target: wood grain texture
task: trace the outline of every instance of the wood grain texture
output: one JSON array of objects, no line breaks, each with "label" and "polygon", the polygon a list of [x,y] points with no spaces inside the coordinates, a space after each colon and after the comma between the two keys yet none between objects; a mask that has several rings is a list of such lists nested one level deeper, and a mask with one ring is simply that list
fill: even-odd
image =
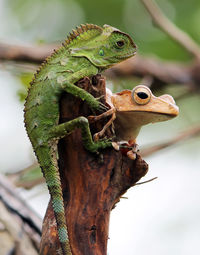
[{"label": "wood grain texture", "polygon": [[[77,129],[70,135],[59,142],[59,164],[64,196],[66,217],[72,253],[75,255],[107,255],[107,246],[109,222],[110,213],[122,195],[142,177],[147,173],[148,166],[138,154],[136,161],[131,160],[120,152],[115,151],[112,147],[101,151],[98,155],[85,150],[82,144],[81,131]],[[40,250],[41,254],[45,255],[50,254],[58,254],[59,246],[54,216],[51,203],[50,201],[43,224],[43,231]],[[85,103],[67,94],[62,96],[60,110],[61,116],[60,123],[80,116],[87,116],[92,114]],[[93,85],[88,78],[83,79],[78,85],[84,88],[96,97],[105,94],[105,79],[98,74],[92,80]],[[106,119],[90,126],[93,134],[101,129],[107,120]],[[106,134],[109,138],[112,134],[111,128]]]}]

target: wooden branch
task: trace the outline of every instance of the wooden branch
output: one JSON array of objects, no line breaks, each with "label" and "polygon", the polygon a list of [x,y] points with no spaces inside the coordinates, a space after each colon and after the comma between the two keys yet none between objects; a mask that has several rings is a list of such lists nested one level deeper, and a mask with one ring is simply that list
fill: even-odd
[{"label": "wooden branch", "polygon": [[155,24],[159,27],[168,35],[188,52],[193,55],[196,59],[200,60],[200,48],[198,44],[185,32],[183,31],[179,28],[166,17],[155,2],[156,1],[150,0],[141,0],[145,7],[146,8]]},{"label": "wooden branch", "polygon": [[[141,77],[148,76],[153,78],[151,84],[153,88],[163,85],[170,84],[183,84],[187,86],[189,90],[199,90],[200,76],[200,65],[199,61],[196,61],[187,65],[182,63],[169,61],[167,62],[162,61],[156,58],[152,58],[142,57],[138,55],[113,67],[106,71],[106,76],[111,77],[122,76],[120,77],[129,76],[136,76]],[[58,45],[34,46],[20,46],[4,44],[0,43],[0,60],[6,61],[11,60],[16,62],[7,62],[10,64],[23,71],[26,70],[29,72],[34,72],[37,68],[37,66],[33,66],[31,63],[39,64],[48,56],[52,53],[54,48],[58,48]],[[22,61],[29,64],[21,64]]]},{"label": "wooden branch", "polygon": [[23,62],[37,63],[41,63],[45,58],[53,52],[53,49],[58,47],[58,45],[51,45],[35,46],[31,46],[13,45],[4,43],[0,43],[0,60],[9,60]]},{"label": "wooden branch", "polygon": [[0,237],[0,254],[15,254],[26,255],[28,250],[28,254],[33,255],[37,255],[39,250],[39,246],[41,231],[42,222],[40,218],[31,210],[23,200],[19,197],[18,192],[14,186],[9,182],[7,178],[0,174]]},{"label": "wooden branch", "polygon": [[192,76],[192,67],[180,63],[172,62],[164,62],[156,58],[150,58],[142,57],[137,55],[136,56],[116,65],[112,68],[106,71],[106,75],[110,77],[120,76],[124,77],[125,76],[136,76],[143,77],[147,76],[152,77],[151,85],[155,83],[172,84],[170,83],[183,84],[193,84],[196,82]]},{"label": "wooden branch", "polygon": [[[134,161],[111,148],[105,149],[98,155],[87,151],[83,148],[80,130],[76,129],[71,135],[60,141],[59,146],[59,155],[60,171],[64,194],[65,208],[66,216],[69,233],[70,244],[74,255],[106,255],[108,235],[109,218],[111,210],[119,200],[121,195],[126,192],[128,188],[132,187],[138,180],[146,174],[148,167],[146,163],[142,160],[140,156]],[[43,224],[43,231],[40,251],[42,255],[51,254],[55,254],[59,247],[54,216],[50,201]],[[80,116],[89,116],[91,113],[86,104],[70,95],[65,94],[61,100],[61,122]],[[93,85],[91,85],[89,79],[85,78],[78,85],[84,88],[95,96],[99,96],[105,93],[105,80],[100,76],[93,77]],[[90,127],[93,133],[101,129],[107,120],[102,120]],[[108,129],[107,136],[111,136],[112,131]]]}]

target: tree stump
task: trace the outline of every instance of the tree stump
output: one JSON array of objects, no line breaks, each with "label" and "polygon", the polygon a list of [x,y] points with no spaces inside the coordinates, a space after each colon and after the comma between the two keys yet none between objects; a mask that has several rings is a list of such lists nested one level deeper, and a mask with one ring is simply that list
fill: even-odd
[{"label": "tree stump", "polygon": [[[99,154],[91,153],[85,150],[82,143],[81,133],[78,128],[71,134],[60,141],[58,146],[59,154],[59,167],[62,183],[67,224],[69,235],[70,243],[73,255],[107,255],[107,245],[110,213],[122,195],[142,177],[147,173],[148,166],[138,154],[136,160],[131,160],[120,151],[116,151],[112,148],[103,149]],[[42,238],[41,242],[40,251],[42,255],[51,255],[58,254],[59,247],[56,224],[52,207],[51,201],[50,201],[43,224]],[[79,116],[88,116],[93,114],[86,104],[79,99],[68,94],[64,94],[60,102],[60,123],[73,119]],[[105,79],[100,75],[95,75],[91,81],[87,77],[77,83],[77,85],[83,88],[96,97],[105,96]],[[105,119],[91,125],[91,130],[93,134],[99,131],[109,119]],[[112,128],[109,128],[106,133],[107,138],[112,136]],[[101,102],[106,103],[102,97]]]}]

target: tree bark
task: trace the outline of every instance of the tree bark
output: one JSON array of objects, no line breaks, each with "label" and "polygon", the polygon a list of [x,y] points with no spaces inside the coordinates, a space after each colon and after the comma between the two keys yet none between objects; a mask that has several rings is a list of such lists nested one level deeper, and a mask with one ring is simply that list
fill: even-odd
[{"label": "tree bark", "polygon": [[[102,150],[99,154],[91,153],[85,150],[82,143],[81,133],[78,128],[70,135],[60,141],[58,146],[59,152],[59,165],[64,197],[65,209],[71,248],[74,255],[107,255],[107,246],[109,222],[110,213],[122,195],[142,177],[147,173],[148,166],[138,154],[136,160],[131,160],[120,151],[116,151],[112,148]],[[43,230],[40,251],[43,255],[57,254],[56,252],[59,248],[59,243],[57,235],[56,225],[51,203],[50,201],[43,224]],[[64,122],[79,116],[87,116],[92,114],[86,104],[79,99],[75,98],[68,94],[64,94],[61,100],[60,109],[61,118],[59,122]],[[105,79],[98,75],[92,78],[92,85],[88,77],[78,83],[79,86],[85,89],[96,97],[105,94]],[[108,119],[104,119],[90,126],[93,134],[102,128]],[[112,136],[112,127],[105,133],[108,137]],[[104,99],[101,100],[105,103]]]}]

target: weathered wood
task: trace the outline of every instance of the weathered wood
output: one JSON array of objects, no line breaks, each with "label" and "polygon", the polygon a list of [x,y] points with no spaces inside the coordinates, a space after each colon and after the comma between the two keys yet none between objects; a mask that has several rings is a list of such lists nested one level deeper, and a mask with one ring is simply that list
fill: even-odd
[{"label": "weathered wood", "polygon": [[[72,251],[73,255],[106,255],[107,248],[108,232],[110,212],[114,206],[119,200],[121,195],[127,191],[127,189],[134,185],[138,180],[146,174],[148,167],[139,155],[135,161],[131,160],[120,152],[118,152],[111,148],[105,149],[98,154],[90,153],[83,148],[80,130],[76,129],[71,135],[60,141],[59,146],[59,155],[60,171],[64,193],[64,197],[67,223]],[[43,232],[41,244],[41,254],[45,255],[49,254],[54,255],[59,248],[59,244],[56,229],[56,225],[52,208],[50,201],[43,224]],[[91,113],[86,104],[70,95],[64,95],[61,101],[61,122],[80,116],[89,116]],[[105,93],[105,81],[101,76],[97,75],[93,81],[95,85],[91,85],[87,78],[79,82],[79,86],[83,87],[95,96],[99,96]],[[106,122],[104,119],[91,127],[93,133],[99,131]],[[108,136],[111,136],[113,130],[109,129],[107,133]]]}]

